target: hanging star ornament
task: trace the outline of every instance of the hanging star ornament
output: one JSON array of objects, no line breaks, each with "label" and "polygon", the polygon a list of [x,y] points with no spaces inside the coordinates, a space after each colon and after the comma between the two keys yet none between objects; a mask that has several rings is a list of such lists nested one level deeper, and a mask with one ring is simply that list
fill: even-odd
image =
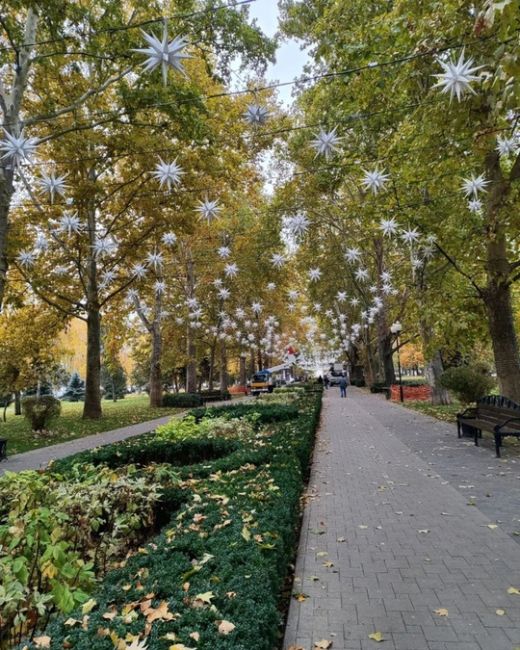
[{"label": "hanging star ornament", "polygon": [[418,241],[420,237],[420,233],[418,232],[417,228],[412,228],[414,229],[404,230],[401,235],[401,239],[406,243],[410,245]]},{"label": "hanging star ornament", "polygon": [[229,263],[225,265],[224,272],[227,277],[235,277],[238,273],[238,268],[237,264],[233,263]]},{"label": "hanging star ornament", "polygon": [[79,218],[76,214],[72,215],[68,214],[64,214],[60,219],[58,223],[58,232],[63,232],[70,236],[74,233],[75,234],[79,234],[81,227],[81,223]]},{"label": "hanging star ornament", "polygon": [[97,239],[93,245],[92,248],[95,256],[98,257],[111,254],[115,248],[115,243],[107,239]]},{"label": "hanging star ornament", "polygon": [[222,208],[218,204],[218,200],[211,201],[207,199],[199,202],[199,206],[195,209],[199,213],[200,217],[206,219],[209,223],[216,218],[217,218]]},{"label": "hanging star ornament", "polygon": [[142,264],[141,263],[137,263],[132,266],[131,271],[132,275],[137,279],[142,279],[146,276],[147,272],[147,271],[146,267]]},{"label": "hanging star ornament", "polygon": [[464,60],[465,53],[463,49],[458,60],[454,58],[446,62],[440,60],[438,61],[444,72],[435,75],[439,80],[434,86],[434,88],[440,87],[442,93],[450,95],[450,102],[456,97],[459,102],[467,93],[477,94],[471,85],[472,82],[481,80],[481,75],[474,74],[484,66],[479,66],[473,67],[474,60],[471,58]]},{"label": "hanging star ornament", "polygon": [[483,208],[483,204],[481,200],[477,198],[474,198],[468,201],[468,208],[470,212],[476,214],[480,214]]},{"label": "hanging star ornament", "polygon": [[342,139],[342,138],[337,135],[337,127],[328,132],[322,129],[318,134],[315,134],[315,139],[311,142],[311,146],[316,150],[316,157],[319,155],[324,155],[327,160],[337,149]]},{"label": "hanging star ornament", "polygon": [[162,241],[165,245],[171,246],[175,244],[177,240],[177,238],[176,234],[172,232],[169,232],[164,234],[163,235],[161,239]]},{"label": "hanging star ornament", "polygon": [[170,163],[165,162],[160,156],[159,158],[160,162],[156,166],[155,170],[152,174],[160,183],[160,187],[166,186],[169,192],[173,186],[180,184],[183,174],[185,173],[177,163],[177,159]]},{"label": "hanging star ornament", "polygon": [[307,231],[309,227],[309,219],[302,213],[301,213],[285,219],[285,223],[286,227],[292,235],[296,237],[303,236]]},{"label": "hanging star ornament", "polygon": [[0,141],[0,149],[3,150],[4,154],[0,159],[10,159],[14,166],[18,166],[23,162],[29,162],[30,157],[34,153],[39,141],[37,138],[25,138],[21,133],[19,136],[15,136],[3,129],[4,135],[4,140]]},{"label": "hanging star ornament", "polygon": [[519,148],[519,143],[513,138],[508,138],[506,137],[502,138],[498,137],[497,142],[496,149],[501,156],[506,157],[513,154],[516,154]]},{"label": "hanging star ornament", "polygon": [[168,68],[171,67],[185,75],[185,71],[183,65],[183,59],[193,58],[183,51],[189,43],[182,37],[178,36],[170,41],[168,37],[168,30],[166,21],[164,22],[162,40],[159,40],[155,35],[147,33],[141,30],[144,37],[149,46],[145,48],[137,48],[132,50],[147,55],[144,65],[145,72],[151,71],[160,66],[164,85],[167,85]]},{"label": "hanging star ornament", "polygon": [[17,257],[18,263],[25,268],[29,268],[29,267],[33,266],[36,260],[36,254],[32,251],[21,251]]},{"label": "hanging star ornament", "polygon": [[221,259],[226,259],[230,256],[231,252],[231,249],[227,246],[222,246],[217,250],[218,254]]},{"label": "hanging star ornament", "polygon": [[487,191],[485,186],[489,185],[490,181],[485,179],[484,175],[480,174],[482,175],[477,176],[473,175],[469,178],[464,178],[462,182],[462,186],[461,188],[464,193],[466,197],[471,197],[477,198],[479,193]]},{"label": "hanging star ornament", "polygon": [[318,268],[311,268],[308,273],[309,277],[310,282],[318,281],[322,274],[320,269]]},{"label": "hanging star ornament", "polygon": [[35,180],[41,190],[49,194],[51,204],[53,203],[55,194],[63,196],[67,188],[67,184],[65,182],[66,174],[62,176],[57,176],[53,173],[49,174],[42,173],[42,177]]},{"label": "hanging star ornament", "polygon": [[348,248],[346,252],[345,251],[345,256],[346,260],[350,262],[354,262],[360,259],[361,255],[361,251],[357,248],[353,247],[355,248]]},{"label": "hanging star ornament", "polygon": [[389,219],[382,219],[380,223],[379,227],[382,232],[384,236],[388,236],[390,237],[396,234],[398,230],[398,224],[394,217]]},{"label": "hanging star ornament", "polygon": [[148,253],[146,259],[147,264],[153,267],[155,271],[159,270],[163,264],[163,254],[157,251],[153,251]]},{"label": "hanging star ornament", "polygon": [[274,267],[279,268],[283,266],[285,262],[285,258],[283,254],[275,253],[271,255],[271,261]]},{"label": "hanging star ornament", "polygon": [[385,173],[376,167],[375,169],[370,171],[363,169],[364,175],[362,182],[363,185],[367,191],[372,191],[373,194],[376,195],[382,190],[383,190],[390,177],[389,174]]},{"label": "hanging star ornament", "polygon": [[243,115],[245,120],[250,124],[264,124],[269,117],[269,110],[262,106],[255,104],[250,104]]}]

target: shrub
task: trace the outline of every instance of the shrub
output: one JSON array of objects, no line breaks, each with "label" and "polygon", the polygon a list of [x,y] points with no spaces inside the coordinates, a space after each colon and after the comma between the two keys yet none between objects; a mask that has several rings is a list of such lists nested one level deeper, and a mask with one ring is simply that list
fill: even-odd
[{"label": "shrub", "polygon": [[443,387],[449,390],[456,396],[458,400],[464,404],[468,404],[476,401],[490,392],[494,385],[493,379],[488,375],[483,367],[479,366],[468,366],[452,367],[445,371],[441,377],[440,382]]},{"label": "shrub", "polygon": [[65,401],[75,402],[82,401],[85,395],[85,383],[76,371],[71,376],[68,384],[66,389],[61,398]]},{"label": "shrub", "polygon": [[175,407],[186,408],[202,406],[203,400],[200,395],[191,393],[168,393],[163,395],[162,402],[162,407]]},{"label": "shrub", "polygon": [[[268,436],[257,435],[234,454],[215,462],[206,478],[191,478],[188,482],[192,496],[156,537],[107,574],[92,600],[87,617],[80,607],[68,615],[55,618],[44,632],[50,637],[49,647],[54,650],[70,647],[76,650],[106,650],[123,645],[128,633],[136,636],[144,648],[167,649],[173,639],[180,646],[194,647],[192,633],[198,631],[197,647],[201,649],[222,650],[269,650],[278,645],[282,618],[279,601],[288,567],[294,552],[303,483],[307,475],[320,408],[320,397],[312,395],[300,404],[300,417],[277,424]],[[218,623],[224,619],[236,626],[228,635],[219,634]],[[150,624],[143,613],[147,610],[152,613],[160,607],[164,614]],[[35,643],[29,640],[26,647],[33,650]]]},{"label": "shrub", "polygon": [[61,401],[50,395],[44,395],[39,397],[31,396],[24,397],[22,400],[22,412],[31,425],[33,431],[40,431],[45,429],[52,419],[60,415],[61,411]]},{"label": "shrub", "polygon": [[215,407],[194,409],[188,414],[194,416],[197,422],[204,418],[211,418],[224,417],[229,419],[240,418],[254,418],[259,424],[263,424],[286,421],[297,417],[299,413],[297,406],[293,404],[288,405],[276,404],[256,403],[245,403],[219,406]]}]

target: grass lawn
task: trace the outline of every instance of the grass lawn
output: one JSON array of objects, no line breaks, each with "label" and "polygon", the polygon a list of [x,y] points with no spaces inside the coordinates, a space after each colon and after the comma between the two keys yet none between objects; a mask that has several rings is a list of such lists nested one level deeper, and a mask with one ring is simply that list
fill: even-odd
[{"label": "grass lawn", "polygon": [[456,414],[464,410],[460,402],[454,401],[449,405],[432,405],[431,403],[422,401],[413,401],[405,400],[403,405],[410,408],[443,421],[454,423],[456,422]]},{"label": "grass lawn", "polygon": [[82,420],[83,402],[62,402],[62,411],[61,416],[53,421],[47,434],[39,434],[33,433],[27,420],[22,416],[15,416],[12,406],[7,411],[7,422],[0,421],[0,437],[8,439],[8,454],[11,455],[59,443],[93,434],[99,433],[177,413],[182,409],[175,408],[150,408],[148,404],[148,395],[136,395],[114,402],[107,400],[102,402],[103,416],[100,420]]}]

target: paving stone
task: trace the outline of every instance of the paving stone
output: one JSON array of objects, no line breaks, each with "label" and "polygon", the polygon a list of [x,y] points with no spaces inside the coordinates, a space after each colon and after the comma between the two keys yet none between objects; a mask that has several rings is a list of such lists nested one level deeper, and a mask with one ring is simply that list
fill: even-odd
[{"label": "paving stone", "polygon": [[[520,597],[507,594],[508,586],[520,586],[520,541],[507,534],[519,528],[520,464],[512,457],[505,463],[494,458],[490,447],[475,448],[457,439],[455,427],[426,417],[352,387],[345,401],[332,388],[327,392],[310,481],[313,498],[305,507],[296,571],[306,591],[312,597],[304,603],[291,602],[284,649],[295,643],[309,650],[318,638],[332,638],[334,650],[362,650],[378,646],[367,636],[377,629],[385,638],[382,650],[510,650],[520,643]],[[327,551],[325,559],[334,562],[334,569],[325,569],[318,551]],[[492,531],[488,525],[501,517],[505,521]],[[467,507],[468,499],[476,494],[477,507]],[[449,609],[447,618],[434,613],[439,608]],[[319,584],[308,583],[311,575],[320,575]],[[506,609],[506,617],[496,616],[496,608]],[[494,494],[484,502],[484,493]]]}]

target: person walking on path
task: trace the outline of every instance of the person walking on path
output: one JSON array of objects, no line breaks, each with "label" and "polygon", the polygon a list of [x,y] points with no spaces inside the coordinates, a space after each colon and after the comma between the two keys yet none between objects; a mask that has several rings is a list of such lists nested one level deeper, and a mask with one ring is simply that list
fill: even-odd
[{"label": "person walking on path", "polygon": [[327,374],[325,374],[323,381],[325,389],[327,389],[329,388],[329,384],[330,382],[329,378]]},{"label": "person walking on path", "polygon": [[339,382],[340,391],[340,395],[342,398],[347,396],[347,380],[344,374],[342,374],[342,375]]}]

